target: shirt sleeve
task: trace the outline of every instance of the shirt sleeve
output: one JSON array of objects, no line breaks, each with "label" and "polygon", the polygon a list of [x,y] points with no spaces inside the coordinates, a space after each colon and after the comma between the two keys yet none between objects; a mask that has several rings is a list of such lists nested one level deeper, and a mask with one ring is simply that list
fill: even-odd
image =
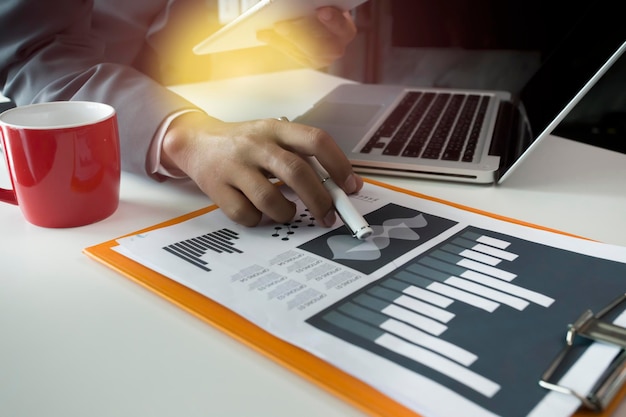
[{"label": "shirt sleeve", "polygon": [[186,110],[181,110],[167,117],[165,121],[159,127],[151,145],[148,156],[148,169],[150,174],[155,175],[157,174],[165,177],[181,179],[182,178],[187,178],[187,175],[183,172],[179,170],[167,170],[161,163],[161,158],[162,146],[165,135],[170,125],[177,117],[190,112],[199,112],[199,110],[191,109],[184,109]]},{"label": "shirt sleeve", "polygon": [[[118,120],[123,170],[150,176],[148,152],[157,132],[168,117],[181,110],[197,108],[192,104],[131,65],[145,49],[145,33],[164,2],[154,1],[140,2],[149,9],[128,24],[121,24],[119,20],[111,21],[112,14],[101,8],[120,6],[120,2],[100,1],[96,10],[92,0],[2,0],[0,11],[0,25],[2,32],[0,39],[0,86],[3,94],[19,105],[37,102],[67,100],[83,100],[107,103],[115,108]],[[124,48],[118,48],[119,54],[111,55],[111,37],[125,40]],[[130,9],[136,2],[129,1],[126,8]]]}]

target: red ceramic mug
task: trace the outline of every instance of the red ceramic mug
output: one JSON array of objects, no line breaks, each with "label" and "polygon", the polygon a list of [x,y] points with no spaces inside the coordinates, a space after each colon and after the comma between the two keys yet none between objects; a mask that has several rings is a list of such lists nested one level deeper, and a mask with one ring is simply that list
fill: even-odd
[{"label": "red ceramic mug", "polygon": [[44,227],[59,228],[81,226],[99,221],[114,213],[119,203],[120,171],[120,149],[116,113],[113,107],[102,103],[78,101],[59,101],[14,107],[0,114],[0,131],[12,189],[0,188],[0,201],[18,205],[26,219],[32,224]]}]

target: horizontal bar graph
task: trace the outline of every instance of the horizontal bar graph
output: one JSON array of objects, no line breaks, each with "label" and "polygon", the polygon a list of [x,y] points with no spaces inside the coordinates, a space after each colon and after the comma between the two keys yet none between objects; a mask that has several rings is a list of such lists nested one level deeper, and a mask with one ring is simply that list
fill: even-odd
[{"label": "horizontal bar graph", "polygon": [[460,313],[486,314],[485,319],[498,314],[500,309],[508,309],[510,314],[521,314],[532,305],[544,309],[550,306],[555,300],[549,296],[516,284],[518,274],[511,265],[521,257],[510,250],[510,242],[485,233],[465,230],[414,259],[384,277],[311,318],[308,322],[399,364],[410,368],[414,365],[427,368],[453,381],[486,398],[496,395],[501,388],[501,383],[472,368],[480,359],[478,354],[459,344],[446,339],[446,335],[453,329]]}]

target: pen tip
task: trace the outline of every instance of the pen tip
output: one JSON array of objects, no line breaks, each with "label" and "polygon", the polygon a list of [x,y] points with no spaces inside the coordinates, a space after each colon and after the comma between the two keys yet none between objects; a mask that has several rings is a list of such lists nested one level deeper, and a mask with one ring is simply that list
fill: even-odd
[{"label": "pen tip", "polygon": [[373,231],[371,227],[367,226],[362,228],[358,231],[356,232],[355,237],[361,240],[367,239],[369,237],[373,234]]}]

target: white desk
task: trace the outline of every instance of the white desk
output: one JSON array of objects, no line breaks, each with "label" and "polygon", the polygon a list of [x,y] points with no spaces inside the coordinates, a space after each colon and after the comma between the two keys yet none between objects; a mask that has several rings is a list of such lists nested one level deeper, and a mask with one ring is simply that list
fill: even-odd
[{"label": "white desk", "polygon": [[[187,182],[157,183],[127,174],[122,179],[121,204],[116,213],[100,223],[75,229],[41,229],[25,222],[16,206],[0,205],[0,416],[14,417],[195,416],[242,416],[357,417],[363,413],[127,279],[81,254],[83,248],[206,206],[211,202]],[[626,245],[626,156],[563,139],[551,137],[504,186],[497,187],[375,177],[394,184],[445,199],[614,244]],[[232,121],[256,117],[296,116],[342,79],[307,70],[208,83],[197,104],[212,110],[212,114]],[[199,92],[198,86],[181,86],[174,89],[186,95]],[[0,185],[8,186],[3,165],[0,169]]]}]

